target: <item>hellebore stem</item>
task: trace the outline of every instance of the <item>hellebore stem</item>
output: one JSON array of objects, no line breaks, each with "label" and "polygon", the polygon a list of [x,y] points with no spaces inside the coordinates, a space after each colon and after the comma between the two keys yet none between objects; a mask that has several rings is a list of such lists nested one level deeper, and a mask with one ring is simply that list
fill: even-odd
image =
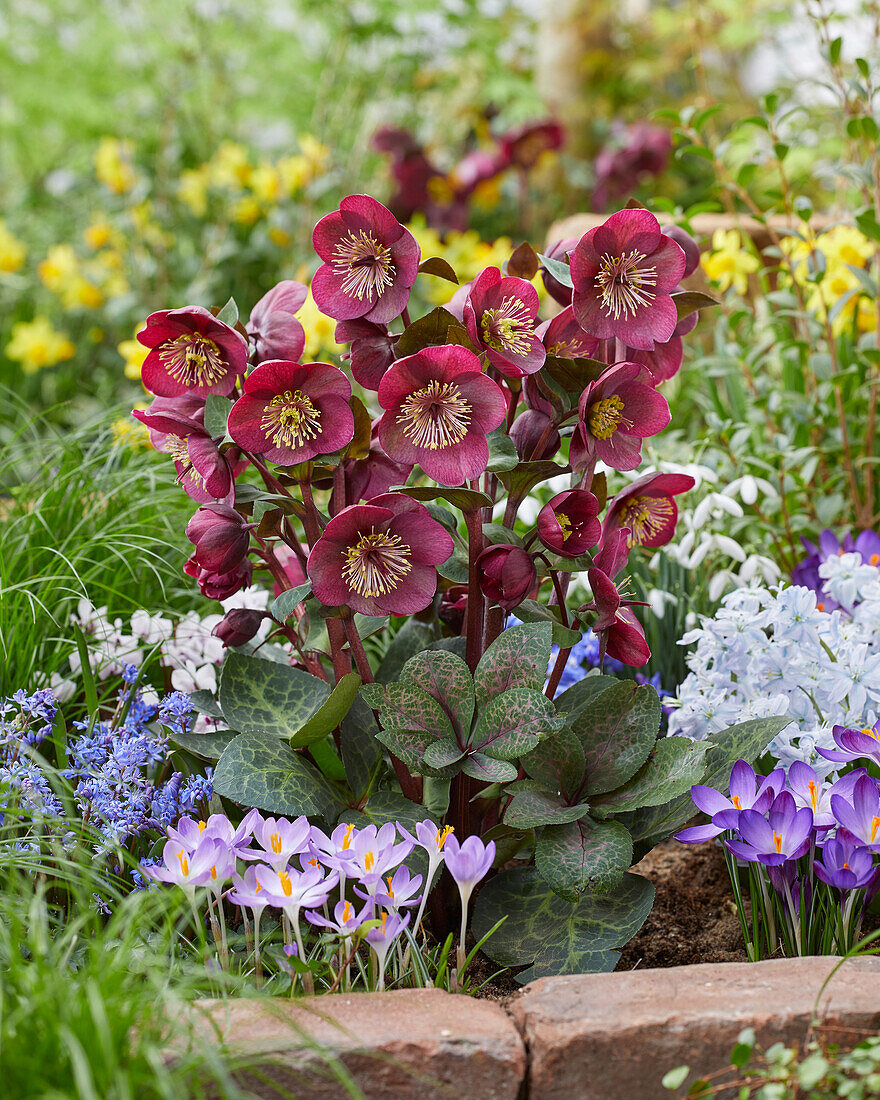
[{"label": "hellebore stem", "polygon": [[475,671],[483,651],[483,641],[485,602],[479,583],[477,560],[483,549],[484,538],[483,534],[481,508],[464,513],[468,534],[469,567],[468,572],[468,590],[466,632],[466,661],[471,671]]},{"label": "hellebore stem", "polygon": [[366,684],[374,682],[372,671],[361,639],[353,618],[347,608],[343,615],[342,621],[348,640],[350,649],[354,658],[357,669],[362,681]]}]

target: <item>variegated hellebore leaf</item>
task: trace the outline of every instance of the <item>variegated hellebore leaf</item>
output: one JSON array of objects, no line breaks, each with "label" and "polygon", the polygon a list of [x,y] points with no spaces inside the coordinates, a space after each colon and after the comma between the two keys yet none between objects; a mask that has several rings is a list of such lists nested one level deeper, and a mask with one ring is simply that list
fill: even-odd
[{"label": "variegated hellebore leaf", "polygon": [[465,661],[454,653],[438,650],[426,650],[409,659],[401,671],[400,682],[415,684],[437,701],[449,718],[457,736],[464,743],[468,741],[475,706],[474,679]]},{"label": "variegated hellebore leaf", "polygon": [[396,352],[398,358],[409,356],[426,347],[444,344],[449,327],[460,323],[448,310],[441,307],[436,308],[410,324],[400,336]]},{"label": "variegated hellebore leaf", "polygon": [[493,758],[480,752],[473,752],[466,756],[461,765],[461,771],[472,778],[489,783],[505,783],[514,780],[517,775],[517,769],[515,765],[507,761]]},{"label": "variegated hellebore leaf", "polygon": [[549,460],[538,460],[527,462],[522,462],[510,471],[499,471],[496,475],[509,494],[519,497],[524,496],[537,484],[559,474],[570,472],[570,467],[561,465]]},{"label": "variegated hellebore leaf", "polygon": [[483,886],[477,897],[472,923],[473,934],[480,940],[504,915],[508,917],[483,946],[484,953],[503,966],[519,966],[531,963],[529,969],[516,975],[517,983],[525,984],[539,977],[613,970],[620,956],[619,950],[641,927],[653,905],[654,888],[651,882],[636,874],[626,873],[613,891],[605,895],[588,892],[576,902],[567,901],[548,887],[533,866],[502,871]]},{"label": "variegated hellebore leaf", "polygon": [[189,700],[194,709],[200,713],[216,719],[223,719],[223,714],[218,701],[210,691],[204,690],[199,690],[189,693]]},{"label": "variegated hellebore leaf", "polygon": [[557,894],[574,902],[588,889],[600,895],[605,894],[616,887],[632,863],[633,841],[627,829],[617,821],[593,822],[585,819],[545,827],[537,838],[535,850],[536,867],[539,874]]},{"label": "variegated hellebore leaf", "polygon": [[582,636],[580,631],[573,630],[563,625],[550,607],[535,600],[526,599],[516,607],[516,616],[527,623],[550,622],[552,629],[552,643],[563,649],[571,648],[579,642]]},{"label": "variegated hellebore leaf", "polygon": [[349,711],[362,683],[360,676],[353,671],[342,676],[322,705],[291,739],[290,743],[293,748],[304,747],[324,737],[339,725]]},{"label": "variegated hellebore leaf", "polygon": [[354,698],[352,706],[340,725],[340,750],[348,784],[356,797],[360,799],[368,789],[382,754],[377,739],[379,727],[370,708],[362,698]]},{"label": "variegated hellebore leaf", "polygon": [[498,759],[514,759],[534,749],[543,738],[560,729],[565,719],[557,715],[552,702],[539,690],[521,687],[513,687],[492,699],[480,712],[470,743],[477,750]]},{"label": "variegated hellebore leaf", "polygon": [[386,685],[365,685],[361,690],[362,696],[372,708],[379,710],[381,724],[385,729],[396,728],[428,731],[435,738],[454,739],[454,732],[450,721],[440,704],[424,690],[412,683],[393,683]]},{"label": "variegated hellebore leaf", "polygon": [[513,687],[523,687],[541,691],[545,681],[552,643],[550,623],[516,625],[503,631],[482,656],[474,676],[477,706],[482,709],[496,697]]},{"label": "variegated hellebore leaf", "polygon": [[438,742],[438,738],[428,731],[399,728],[381,729],[376,735],[376,739],[405,764],[409,770],[416,773],[436,772],[423,763],[425,752],[432,745]]},{"label": "variegated hellebore leaf", "polygon": [[656,741],[660,727],[661,709],[657,693],[650,685],[638,686],[633,681],[621,680],[590,698],[574,717],[569,719],[570,726],[582,744],[585,756],[586,782],[583,794],[593,802],[592,795],[614,790],[633,776],[644,763]]},{"label": "variegated hellebore leaf", "polygon": [[206,759],[219,759],[229,743],[239,735],[239,731],[227,730],[217,730],[203,734],[189,733],[172,735],[172,741],[187,751]]},{"label": "variegated hellebore leaf", "polygon": [[584,802],[570,807],[560,797],[540,791],[529,791],[525,790],[515,795],[504,814],[504,823],[509,826],[524,829],[577,821],[589,812],[589,805]]},{"label": "variegated hellebore leaf", "polygon": [[231,799],[242,805],[292,817],[300,815],[319,816],[334,823],[343,803],[332,786],[310,762],[283,742],[273,737],[242,734],[231,742],[224,751],[214,772],[213,785],[215,793]]},{"label": "variegated hellebore leaf", "polygon": [[465,750],[460,747],[457,742],[443,739],[433,742],[426,750],[422,762],[430,768],[443,769],[458,763],[465,755]]},{"label": "variegated hellebore leaf", "polygon": [[616,677],[600,674],[588,674],[569,688],[554,697],[554,702],[558,711],[566,714],[570,723],[575,715],[599,692],[611,687],[620,682]]},{"label": "variegated hellebore leaf", "polygon": [[684,737],[673,736],[659,739],[644,766],[625,784],[612,792],[598,795],[591,799],[593,813],[607,814],[633,810],[647,806],[662,804],[689,791],[693,784],[699,782],[705,770],[705,758],[709,747],[706,742],[696,742]]},{"label": "variegated hellebore leaf", "polygon": [[306,582],[291,589],[283,591],[272,603],[269,608],[269,612],[275,620],[282,623],[286,622],[293,614],[295,610],[311,592],[311,580]]},{"label": "variegated hellebore leaf", "polygon": [[586,765],[584,751],[580,741],[570,728],[563,726],[558,732],[544,740],[532,751],[522,758],[521,763],[527,774],[542,785],[544,789],[552,793],[558,792],[567,798],[573,798],[578,791],[584,777]]},{"label": "variegated hellebore leaf", "polygon": [[323,705],[331,694],[331,685],[305,671],[236,652],[228,652],[220,677],[219,704],[229,725],[245,734],[268,734],[282,739],[293,737]]},{"label": "variegated hellebore leaf", "polygon": [[425,649],[438,638],[438,627],[433,623],[426,623],[414,618],[409,618],[394,636],[376,673],[376,680],[383,685],[398,680],[402,669],[407,660],[417,653]]}]

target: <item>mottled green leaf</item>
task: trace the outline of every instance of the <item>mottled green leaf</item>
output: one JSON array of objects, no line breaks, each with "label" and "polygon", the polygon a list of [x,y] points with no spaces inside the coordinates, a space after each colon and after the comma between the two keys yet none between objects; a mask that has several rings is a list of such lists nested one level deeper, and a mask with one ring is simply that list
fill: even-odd
[{"label": "mottled green leaf", "polygon": [[219,702],[225,718],[232,727],[248,734],[268,734],[281,738],[292,738],[320,708],[331,694],[330,685],[302,670],[234,652],[227,655],[220,678]]},{"label": "mottled green leaf", "polygon": [[222,307],[215,314],[218,320],[230,327],[234,327],[239,319],[239,312],[237,304],[234,297],[230,297]]},{"label": "mottled green leaf", "polygon": [[283,591],[272,603],[269,608],[269,613],[279,622],[284,623],[293,615],[295,610],[311,592],[311,582],[310,580],[291,589]]},{"label": "mottled green leaf", "polygon": [[472,746],[488,755],[502,759],[512,759],[533,750],[542,738],[561,728],[564,719],[557,715],[552,702],[541,691],[531,688],[513,687],[492,699],[481,711],[472,738]]},{"label": "mottled green leaf", "polygon": [[[751,763],[760,756],[775,736],[790,723],[789,717],[769,717],[740,723],[707,737],[709,748],[705,759],[706,767],[698,782],[726,791],[733,762],[741,758]],[[636,858],[640,858],[656,844],[683,826],[694,814],[695,808],[689,792],[658,806],[639,809],[623,819],[632,833],[636,842],[635,851]]]},{"label": "mottled green leaf", "polygon": [[545,682],[551,647],[551,624],[522,624],[504,630],[483,655],[474,676],[478,708],[483,708],[493,699],[513,687],[523,687],[541,690]]},{"label": "mottled green leaf", "polygon": [[437,308],[410,324],[401,335],[396,350],[399,358],[411,355],[426,347],[444,345],[449,327],[459,323],[453,315],[441,307]]},{"label": "mottled green leaf", "polygon": [[317,769],[285,743],[270,737],[244,734],[235,738],[224,751],[214,772],[213,785],[215,793],[227,797],[244,806],[253,807],[276,814],[319,816],[334,822],[342,803],[333,788]]},{"label": "mottled green leaf", "polygon": [[549,460],[538,460],[529,462],[522,462],[512,470],[506,471],[501,471],[496,475],[509,494],[519,497],[526,495],[535,485],[559,474],[570,472],[570,468],[553,462]]},{"label": "mottled green leaf", "polygon": [[403,762],[410,771],[419,773],[424,770],[423,760],[424,754],[428,747],[438,741],[434,735],[423,730],[413,730],[397,728],[379,730],[376,736],[378,741]]},{"label": "mottled green leaf", "polygon": [[204,417],[204,428],[212,438],[224,438],[227,433],[227,423],[229,414],[232,407],[232,401],[225,397],[211,393],[205,400]]},{"label": "mottled green leaf", "polygon": [[395,635],[388,648],[376,674],[376,680],[381,683],[390,683],[398,680],[402,669],[407,660],[436,640],[438,636],[438,629],[434,623],[426,623],[414,618],[409,618]]},{"label": "mottled green leaf", "polygon": [[706,293],[695,291],[685,291],[672,295],[672,300],[676,307],[678,318],[680,320],[699,310],[720,305],[719,301]]},{"label": "mottled green leaf", "polygon": [[488,472],[493,473],[510,470],[516,467],[520,461],[514,444],[510,437],[503,429],[499,428],[487,434],[487,441],[489,449],[489,455],[487,467]]},{"label": "mottled green leaf", "polygon": [[297,748],[306,746],[325,736],[338,726],[348,712],[357,694],[362,682],[360,676],[353,671],[344,675],[335,686],[326,700],[310,719],[304,724],[290,742],[292,747]]},{"label": "mottled green leaf", "polygon": [[518,618],[527,623],[550,622],[552,629],[552,643],[563,649],[571,648],[581,640],[581,633],[564,626],[551,608],[535,600],[525,600],[516,607],[516,614]]},{"label": "mottled green leaf", "polygon": [[482,938],[505,914],[508,918],[484,945],[483,951],[502,966],[532,964],[528,970],[517,975],[516,980],[523,984],[544,976],[613,970],[619,958],[618,950],[641,928],[653,904],[654,888],[648,880],[631,873],[624,874],[618,887],[606,896],[588,892],[577,902],[569,902],[551,890],[532,866],[503,871],[483,886],[477,897],[472,923],[475,938]]},{"label": "mottled green leaf", "polygon": [[[449,719],[440,704],[424,690],[414,684],[406,683],[395,683],[386,685],[369,685],[362,689],[363,696],[370,706],[380,710],[381,725],[385,728],[401,728],[427,731],[437,738],[454,738],[454,732]],[[379,697],[379,688],[383,692],[380,702],[375,702]]]},{"label": "mottled green leaf", "polygon": [[632,837],[624,826],[615,821],[594,823],[582,820],[548,826],[541,831],[536,842],[535,855],[536,867],[540,875],[556,893],[572,901],[577,900],[588,888],[601,895],[615,888],[632,862],[633,848]]},{"label": "mottled green leaf", "polygon": [[456,741],[446,740],[438,740],[429,745],[424,754],[424,764],[436,769],[442,769],[458,762],[466,754]]},{"label": "mottled green leaf", "polygon": [[356,698],[347,714],[340,724],[340,748],[347,781],[356,798],[361,798],[368,788],[378,762],[382,755],[377,738],[379,727],[370,708],[362,698]]},{"label": "mottled green leaf", "polygon": [[584,777],[585,769],[585,760],[584,751],[580,741],[570,729],[564,726],[559,731],[542,741],[534,750],[523,757],[521,763],[529,776],[538,781],[550,792],[559,792],[569,797],[576,793]]},{"label": "mottled green leaf", "polygon": [[547,355],[544,369],[550,377],[562,387],[568,394],[579,395],[588,385],[599,377],[603,370],[607,370],[607,364],[586,357],[560,357]]},{"label": "mottled green leaf", "polygon": [[616,677],[599,674],[589,674],[555,697],[554,702],[558,710],[572,716],[578,713],[595,694],[615,685],[618,681]]},{"label": "mottled green leaf", "polygon": [[239,736],[239,732],[231,730],[220,730],[201,734],[188,733],[184,734],[177,734],[172,737],[173,742],[190,752],[206,759],[219,759],[226,747],[235,737]]},{"label": "mottled green leaf", "polygon": [[509,826],[524,829],[547,825],[553,825],[576,821],[585,816],[589,811],[589,805],[585,803],[569,806],[558,796],[541,791],[531,791],[525,790],[516,794],[504,814],[504,823]]},{"label": "mottled green leaf", "polygon": [[441,638],[434,642],[427,648],[430,650],[441,650],[454,653],[464,660],[466,652],[466,638],[461,636],[455,636],[453,637]]},{"label": "mottled green leaf", "polygon": [[507,761],[493,758],[479,752],[473,752],[466,757],[461,766],[461,771],[473,778],[489,783],[505,783],[514,780],[517,774],[517,770],[515,766]]},{"label": "mottled green leaf", "polygon": [[223,715],[222,711],[216,698],[210,691],[204,690],[199,690],[188,694],[189,700],[193,707],[200,713],[213,718],[222,719]]},{"label": "mottled green leaf", "polygon": [[536,254],[541,265],[556,281],[569,288],[573,288],[573,285],[570,266],[562,261],[554,259],[542,254]]},{"label": "mottled green leaf", "polygon": [[646,806],[659,805],[687,792],[693,784],[699,782],[705,770],[705,758],[708,746],[705,742],[696,742],[684,737],[668,737],[658,740],[646,763],[631,780],[616,790],[590,799],[594,810],[601,809],[605,814],[633,810]]},{"label": "mottled green leaf", "polygon": [[398,491],[419,501],[433,501],[441,498],[463,512],[473,511],[481,508],[493,506],[491,498],[484,493],[474,490],[459,488],[418,486],[420,487],[401,487]]},{"label": "mottled green leaf", "polygon": [[414,684],[427,693],[439,703],[450,719],[457,736],[465,742],[470,731],[475,705],[474,683],[472,675],[464,660],[456,654],[439,650],[426,650],[413,657],[405,664],[400,677],[401,682]]},{"label": "mottled green leaf", "polygon": [[638,686],[632,681],[622,680],[591,697],[569,723],[584,748],[587,781],[584,790],[586,796],[614,790],[634,775],[646,760],[659,732],[661,709],[656,691],[650,685]]}]

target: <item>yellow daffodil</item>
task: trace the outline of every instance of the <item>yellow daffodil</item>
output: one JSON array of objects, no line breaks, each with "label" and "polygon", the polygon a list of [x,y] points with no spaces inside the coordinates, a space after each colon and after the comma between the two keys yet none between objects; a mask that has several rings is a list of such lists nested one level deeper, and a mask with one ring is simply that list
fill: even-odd
[{"label": "yellow daffodil", "polygon": [[245,196],[233,202],[230,212],[231,219],[242,226],[252,226],[260,217],[262,213],[262,209],[259,202],[251,196]]},{"label": "yellow daffodil", "polygon": [[[112,435],[115,444],[125,446],[132,450],[151,449],[149,430],[139,421],[130,416],[116,419],[111,426]],[[144,408],[146,405],[139,405],[138,408]]]},{"label": "yellow daffodil", "polygon": [[209,177],[210,173],[207,165],[202,165],[197,168],[184,170],[178,179],[177,194],[181,201],[185,203],[196,217],[204,217],[207,212],[208,203]]},{"label": "yellow daffodil", "polygon": [[6,356],[11,360],[19,362],[24,373],[32,374],[42,369],[70,359],[75,353],[75,347],[65,333],[55,330],[47,317],[39,316],[30,322],[20,322],[12,325],[11,338],[5,349]]},{"label": "yellow daffodil", "polygon": [[711,251],[702,255],[701,264],[708,278],[724,292],[732,285],[738,294],[744,295],[748,287],[748,276],[756,272],[760,265],[756,256],[744,248],[739,230],[718,230],[713,235]]},{"label": "yellow daffodil", "polygon": [[10,232],[4,222],[0,219],[0,272],[14,273],[20,270],[24,263],[26,256],[26,246]]},{"label": "yellow daffodil", "polygon": [[124,373],[127,378],[134,380],[140,379],[142,366],[150,350],[141,344],[135,339],[121,341],[117,346],[117,350],[124,361]]},{"label": "yellow daffodil", "polygon": [[346,346],[336,343],[334,337],[336,322],[320,312],[310,292],[296,316],[304,328],[306,340],[304,361],[319,361],[328,354],[342,354]]},{"label": "yellow daffodil", "polygon": [[125,194],[133,189],[137,181],[136,174],[132,165],[133,145],[129,142],[125,142],[113,137],[108,136],[101,139],[94,158],[95,172],[96,178],[115,194]]},{"label": "yellow daffodil", "polygon": [[263,163],[255,168],[249,177],[249,186],[255,198],[263,204],[273,204],[277,202],[281,194],[281,177],[277,168],[269,164]]}]

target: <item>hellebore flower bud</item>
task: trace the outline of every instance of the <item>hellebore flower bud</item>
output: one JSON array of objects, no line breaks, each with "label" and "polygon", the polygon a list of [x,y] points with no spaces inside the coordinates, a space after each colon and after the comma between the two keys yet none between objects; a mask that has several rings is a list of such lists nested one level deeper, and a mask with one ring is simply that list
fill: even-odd
[{"label": "hellebore flower bud", "polygon": [[442,593],[438,611],[438,619],[456,633],[460,633],[463,626],[467,608],[468,590],[467,585],[456,585]]},{"label": "hellebore flower bud", "polygon": [[186,532],[187,538],[194,543],[196,548],[193,556],[200,568],[222,574],[234,570],[246,556],[250,542],[249,526],[235,509],[221,504],[206,504],[199,508],[187,525]]},{"label": "hellebore flower bud", "polygon": [[260,611],[242,608],[237,608],[228,611],[221,622],[216,625],[212,631],[212,635],[220,639],[224,647],[235,647],[240,646],[251,640],[257,633],[266,614]]},{"label": "hellebore flower bud", "polygon": [[598,518],[599,504],[595,495],[586,490],[567,490],[553,497],[549,503],[542,508],[537,521],[537,529],[540,540],[549,549],[562,556],[576,558],[598,543],[602,528]]},{"label": "hellebore flower bud", "polygon": [[[543,412],[537,410],[527,409],[516,418],[509,433],[519,456],[523,461],[549,458],[557,453],[561,441],[558,431],[552,427],[552,419]],[[540,443],[540,448],[536,454],[535,449]]]},{"label": "hellebore flower bud", "polygon": [[508,544],[499,544],[488,547],[477,558],[480,588],[489,601],[500,605],[504,610],[511,611],[526,598],[536,582],[536,570],[531,557],[523,548]]},{"label": "hellebore flower bud", "polygon": [[200,567],[194,554],[183,566],[184,573],[196,579],[203,595],[210,599],[223,600],[234,594],[242,588],[248,587],[251,583],[253,568],[251,562],[245,558],[236,568],[226,573],[220,573]]}]

